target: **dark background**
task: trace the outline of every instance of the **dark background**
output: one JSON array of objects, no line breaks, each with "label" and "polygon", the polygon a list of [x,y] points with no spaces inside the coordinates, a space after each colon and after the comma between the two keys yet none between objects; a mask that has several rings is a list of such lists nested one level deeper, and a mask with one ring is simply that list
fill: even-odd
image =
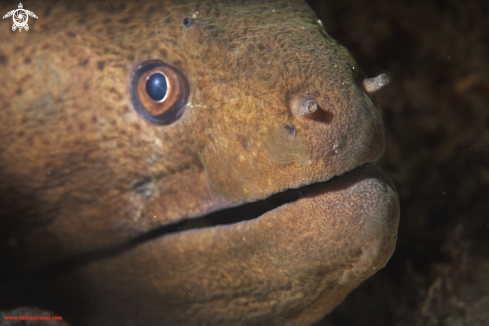
[{"label": "dark background", "polygon": [[336,1],[309,1],[328,32],[351,52],[368,77],[372,77],[385,72],[391,77],[391,84],[380,91],[377,98],[382,109],[386,128],[386,151],[380,163],[396,185],[400,197],[401,215],[396,251],[387,266],[349,295],[343,304],[315,326],[350,325],[489,325],[489,186],[489,1],[429,1],[375,0],[371,1],[340,0]]}]

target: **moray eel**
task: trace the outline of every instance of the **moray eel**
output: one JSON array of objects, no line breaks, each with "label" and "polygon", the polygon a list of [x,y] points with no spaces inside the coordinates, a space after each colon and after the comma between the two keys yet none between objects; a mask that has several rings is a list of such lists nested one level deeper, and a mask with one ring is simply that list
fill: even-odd
[{"label": "moray eel", "polygon": [[[30,31],[12,32],[10,17],[0,24],[0,100],[0,206],[2,310],[31,305],[54,311],[75,325],[308,325],[322,318],[344,299],[351,290],[386,264],[395,247],[399,214],[398,199],[393,185],[373,164],[385,149],[382,116],[371,95],[386,82],[385,76],[367,80],[347,51],[329,36],[310,8],[300,1],[200,1],[196,4],[170,0],[137,2],[111,1],[44,1],[24,5],[39,18],[29,18]],[[14,2],[0,6],[5,13],[17,7]]]}]

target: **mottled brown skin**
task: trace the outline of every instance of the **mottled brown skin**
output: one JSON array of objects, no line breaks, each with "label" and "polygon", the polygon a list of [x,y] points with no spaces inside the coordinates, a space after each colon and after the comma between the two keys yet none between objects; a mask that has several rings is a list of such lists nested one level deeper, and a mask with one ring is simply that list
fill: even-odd
[{"label": "mottled brown skin", "polygon": [[[173,4],[169,1],[147,1],[143,3],[110,2],[39,2],[27,8],[39,16],[25,33],[13,33],[7,23],[0,26],[0,75],[5,82],[0,89],[0,179],[1,253],[7,263],[2,272],[6,275],[30,274],[85,254],[111,248],[161,226],[266,197],[281,191],[331,179],[365,163],[377,160],[383,151],[383,128],[380,111],[355,81],[358,69],[346,50],[328,36],[308,6],[297,1],[261,3],[203,2],[196,4]],[[48,308],[76,319],[80,325],[118,325],[132,319],[138,325],[243,325],[273,325],[277,316],[286,319],[285,325],[306,325],[318,320],[342,301],[346,294],[384,265],[394,250],[399,215],[397,197],[392,185],[374,167],[367,165],[327,183],[300,199],[243,223],[195,230],[164,236],[112,257],[97,260],[57,277],[50,290],[66,300]],[[159,59],[178,69],[187,77],[191,92],[183,115],[173,124],[163,126],[151,125],[136,113],[130,98],[131,77],[136,66],[147,59]],[[293,105],[306,96],[318,102],[320,111],[308,117],[297,114]],[[184,29],[182,19],[197,12],[194,25]],[[0,6],[4,13],[12,6]]]}]

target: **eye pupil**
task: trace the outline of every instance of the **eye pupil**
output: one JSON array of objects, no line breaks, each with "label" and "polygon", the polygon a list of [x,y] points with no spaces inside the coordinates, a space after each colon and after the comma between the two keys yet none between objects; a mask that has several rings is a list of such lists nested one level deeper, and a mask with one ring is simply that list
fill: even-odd
[{"label": "eye pupil", "polygon": [[148,78],[146,84],[146,91],[149,97],[156,102],[158,102],[162,101],[165,97],[167,93],[168,87],[166,79],[164,75],[160,73],[155,73]]}]

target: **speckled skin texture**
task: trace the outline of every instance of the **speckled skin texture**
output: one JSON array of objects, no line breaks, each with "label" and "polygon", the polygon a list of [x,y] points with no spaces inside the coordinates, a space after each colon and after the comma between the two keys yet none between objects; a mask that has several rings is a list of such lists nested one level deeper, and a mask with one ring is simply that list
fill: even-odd
[{"label": "speckled skin texture", "polygon": [[[283,190],[323,181],[379,158],[384,146],[381,112],[357,85],[359,70],[347,51],[328,36],[310,9],[302,2],[241,3],[212,2],[195,4],[173,4],[169,1],[129,2],[70,2],[62,3],[42,2],[27,8],[39,15],[27,33],[14,33],[8,28],[0,29],[0,76],[7,81],[0,90],[3,108],[0,112],[0,169],[1,251],[8,263],[6,275],[32,273],[80,255],[114,247],[154,228],[270,196]],[[252,325],[273,324],[278,316],[286,319],[285,325],[305,325],[319,319],[345,298],[346,294],[387,262],[395,246],[398,214],[397,194],[377,169],[367,166],[321,186],[319,190],[250,221],[234,225],[188,231],[150,241],[110,259],[90,263],[60,278],[52,287],[68,299],[52,306],[84,325],[110,325],[132,320],[138,324],[219,325]],[[175,123],[161,127],[148,123],[136,113],[130,99],[131,76],[136,65],[148,59],[159,59],[177,68],[187,77],[191,92],[183,115]],[[291,108],[302,97],[314,99],[319,105],[319,113],[305,118]],[[197,12],[193,26],[184,29],[182,19]]]}]

